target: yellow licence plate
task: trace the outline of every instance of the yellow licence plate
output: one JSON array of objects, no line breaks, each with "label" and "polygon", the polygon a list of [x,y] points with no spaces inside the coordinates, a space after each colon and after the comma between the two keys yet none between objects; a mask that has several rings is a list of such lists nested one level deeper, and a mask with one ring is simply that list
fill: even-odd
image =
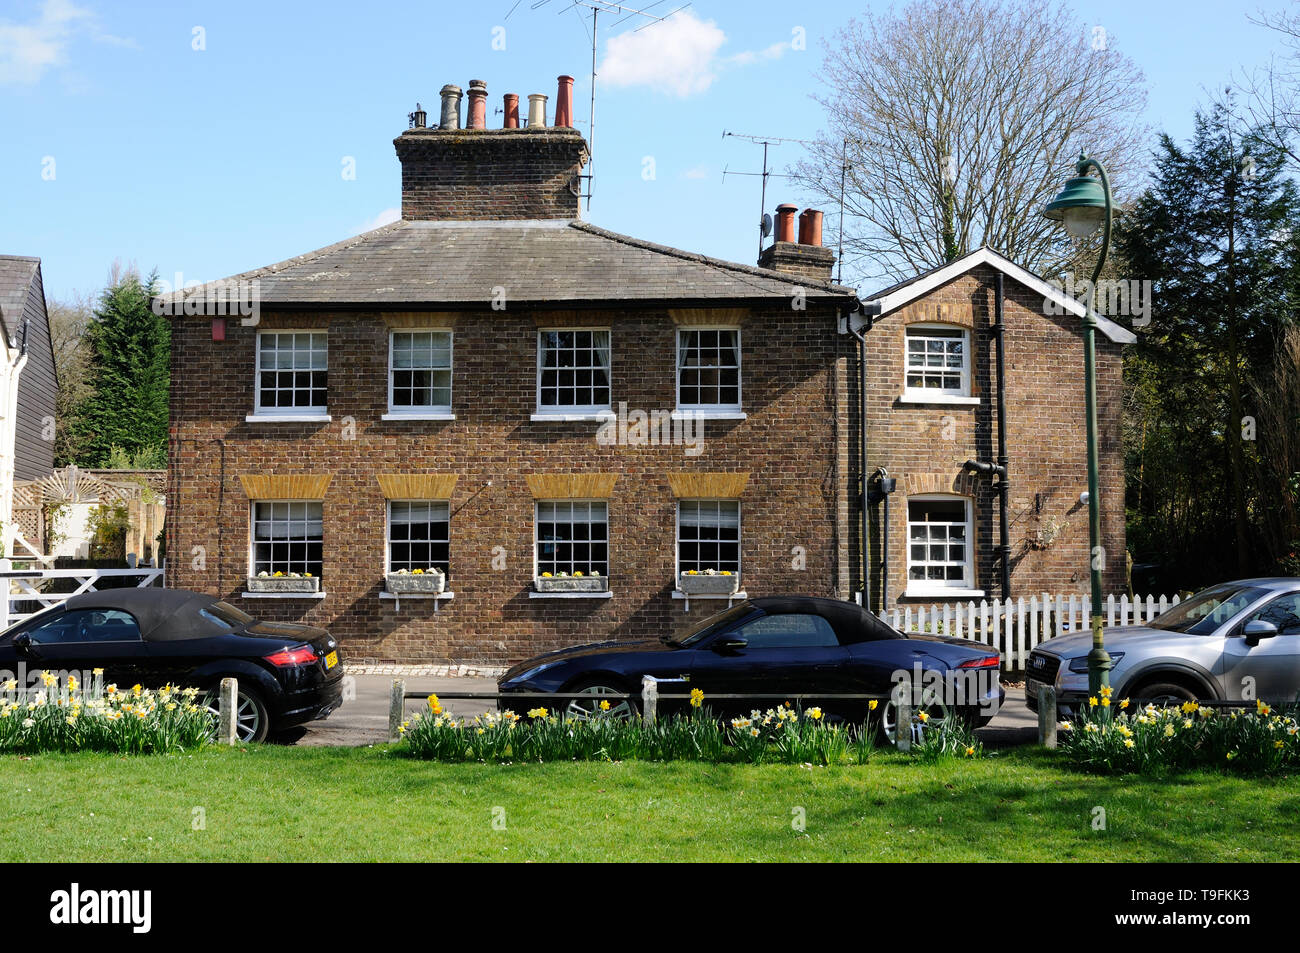
[{"label": "yellow licence plate", "polygon": [[327,670],[333,668],[338,662],[338,656],[336,651],[326,654],[325,661]]}]

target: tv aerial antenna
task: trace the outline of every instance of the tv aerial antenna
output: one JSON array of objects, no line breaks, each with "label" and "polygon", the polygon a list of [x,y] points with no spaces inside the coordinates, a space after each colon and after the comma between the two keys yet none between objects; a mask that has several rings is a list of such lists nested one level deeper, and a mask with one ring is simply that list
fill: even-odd
[{"label": "tv aerial antenna", "polygon": [[[600,13],[612,14],[618,17],[607,29],[613,29],[628,20],[639,18],[645,21],[630,32],[636,32],[665,21],[692,4],[684,3],[664,15],[649,12],[667,0],[654,0],[641,8],[635,8],[610,0],[572,0],[557,11],[560,15],[579,8],[585,8],[591,10],[591,21],[589,35],[591,42],[590,102],[588,125],[588,172],[580,177],[587,181],[586,203],[589,211],[592,196],[594,176],[592,169],[594,161],[595,116],[598,42],[598,18]],[[553,0],[535,0],[530,5],[530,9],[537,10],[549,5]],[[523,0],[516,0],[506,18],[518,7]]]},{"label": "tv aerial antenna", "polygon": [[803,144],[813,144],[810,140],[792,138],[751,135],[724,130],[722,138],[732,137],[745,140],[763,147],[762,172],[734,172],[724,167],[723,176],[724,183],[727,174],[761,177],[760,214],[758,248],[761,255],[764,239],[772,232],[772,220],[766,209],[766,197],[767,181],[769,177],[794,178],[792,175],[771,172],[768,165],[768,152],[770,147],[792,142]]}]

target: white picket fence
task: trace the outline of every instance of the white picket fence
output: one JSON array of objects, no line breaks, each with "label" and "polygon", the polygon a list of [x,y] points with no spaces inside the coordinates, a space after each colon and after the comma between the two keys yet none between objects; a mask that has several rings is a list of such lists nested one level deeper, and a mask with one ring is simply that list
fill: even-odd
[{"label": "white picket fence", "polygon": [[[1085,630],[1090,626],[1091,599],[1082,594],[1054,595],[1044,593],[1039,596],[1004,600],[897,607],[882,614],[885,621],[904,632],[926,632],[968,638],[996,648],[1002,655],[1002,668],[1009,670],[1023,670],[1029,653],[1039,642],[1067,632]],[[1103,615],[1106,627],[1141,624],[1178,603],[1180,597],[1157,596],[1135,597],[1109,595],[1105,600]]]},{"label": "white picket fence", "polygon": [[[164,586],[164,567],[143,566],[138,568],[108,569],[62,569],[0,570],[0,587],[7,588],[7,597],[0,597],[0,631],[49,607],[61,604],[73,596],[99,590],[102,579],[137,578],[136,587]],[[51,591],[54,587],[48,584],[55,580],[72,580],[74,585],[66,591]],[[64,589],[68,584],[62,583],[57,588]]]}]

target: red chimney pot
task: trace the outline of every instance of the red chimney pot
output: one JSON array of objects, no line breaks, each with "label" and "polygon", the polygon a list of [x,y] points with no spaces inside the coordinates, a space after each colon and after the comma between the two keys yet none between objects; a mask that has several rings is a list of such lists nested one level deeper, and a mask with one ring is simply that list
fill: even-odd
[{"label": "red chimney pot", "polygon": [[224,342],[226,335],[226,321],[224,317],[216,317],[211,320],[211,328],[212,340],[215,342]]},{"label": "red chimney pot", "polygon": [[777,206],[777,219],[775,237],[776,242],[795,242],[795,237],[794,219],[797,206],[788,202]]},{"label": "red chimney pot", "polygon": [[519,127],[519,112],[518,110],[519,98],[518,94],[508,94],[503,96],[505,118],[503,128],[514,129]]},{"label": "red chimney pot", "polygon": [[560,75],[558,79],[557,100],[555,110],[554,127],[572,127],[572,104],[574,77],[566,75]]},{"label": "red chimney pot", "polygon": [[821,211],[809,208],[799,215],[799,227],[798,242],[803,245],[822,246],[822,223],[823,215]]},{"label": "red chimney pot", "polygon": [[467,129],[486,129],[486,102],[487,92],[486,83],[481,80],[470,80],[468,92],[469,102]]}]

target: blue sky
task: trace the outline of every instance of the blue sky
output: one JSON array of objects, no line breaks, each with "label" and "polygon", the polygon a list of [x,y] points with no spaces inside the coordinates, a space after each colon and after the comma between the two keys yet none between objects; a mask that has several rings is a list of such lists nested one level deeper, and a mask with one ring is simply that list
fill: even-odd
[{"label": "blue sky", "polygon": [[[440,86],[483,78],[494,110],[504,92],[555,94],[557,74],[575,75],[575,116],[586,130],[591,50],[588,17],[580,19],[568,0],[454,2],[129,2],[98,0],[0,0],[0,252],[41,256],[48,298],[99,290],[114,259],[190,280],[208,280],[271,263],[341,239],[394,216],[399,202],[399,167],[391,144],[418,99],[435,118]],[[814,102],[823,41],[852,16],[889,5],[867,0],[694,0],[668,36],[660,25],[629,37],[632,21],[609,31],[615,17],[602,16],[593,199],[587,218],[602,227],[748,264],[756,255],[757,179],[721,175],[724,168],[750,172],[760,168],[761,148],[722,135],[724,130],[793,138],[814,136],[824,118]],[[1285,9],[1281,0],[1256,4],[1092,0],[1080,15],[1141,66],[1150,86],[1147,123],[1181,138],[1189,134],[1194,109],[1242,67],[1261,66],[1278,47],[1274,35],[1247,20],[1252,12]],[[773,179],[766,205],[800,198],[784,180]],[[799,158],[796,144],[771,152],[778,167]],[[654,178],[643,177],[647,157],[654,157]],[[670,11],[684,0],[665,0],[655,10]],[[356,177],[342,174],[350,156]]]}]

